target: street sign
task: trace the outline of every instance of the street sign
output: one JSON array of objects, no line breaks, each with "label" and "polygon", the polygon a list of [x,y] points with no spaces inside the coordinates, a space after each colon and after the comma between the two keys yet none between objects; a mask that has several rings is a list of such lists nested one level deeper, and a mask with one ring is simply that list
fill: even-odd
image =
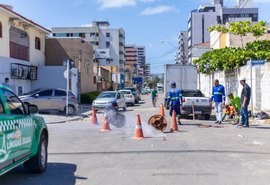
[{"label": "street sign", "polygon": [[247,64],[250,65],[254,66],[259,65],[264,65],[265,63],[265,61],[263,60],[250,60],[250,62],[249,60]]}]

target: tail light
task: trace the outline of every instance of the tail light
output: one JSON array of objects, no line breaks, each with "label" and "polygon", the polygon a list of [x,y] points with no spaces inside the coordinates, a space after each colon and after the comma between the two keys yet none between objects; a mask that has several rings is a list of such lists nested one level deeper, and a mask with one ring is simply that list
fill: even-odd
[{"label": "tail light", "polygon": [[76,100],[76,96],[71,96],[70,99],[72,100]]},{"label": "tail light", "polygon": [[185,98],[182,98],[182,102],[185,102]]}]

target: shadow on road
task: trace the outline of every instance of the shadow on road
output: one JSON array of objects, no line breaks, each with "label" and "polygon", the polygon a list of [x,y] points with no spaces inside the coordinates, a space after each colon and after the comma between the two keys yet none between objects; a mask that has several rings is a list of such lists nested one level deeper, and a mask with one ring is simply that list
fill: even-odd
[{"label": "shadow on road", "polygon": [[78,179],[83,180],[88,178],[74,176],[77,169],[77,167],[75,164],[61,163],[48,163],[48,164],[47,168],[45,172],[41,174],[34,174],[29,171],[30,170],[25,169],[22,165],[16,168],[10,172],[0,177],[0,184],[3,185],[57,185],[75,185],[76,183],[76,179]]}]

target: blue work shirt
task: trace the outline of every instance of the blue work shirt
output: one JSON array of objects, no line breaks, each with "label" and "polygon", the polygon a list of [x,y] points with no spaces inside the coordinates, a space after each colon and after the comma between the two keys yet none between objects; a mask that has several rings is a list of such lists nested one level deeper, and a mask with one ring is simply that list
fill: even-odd
[{"label": "blue work shirt", "polygon": [[212,90],[212,100],[215,102],[225,102],[225,90],[224,86],[219,84],[218,86],[214,86]]},{"label": "blue work shirt", "polygon": [[180,89],[174,88],[172,88],[167,94],[167,103],[170,103],[171,101],[171,105],[180,105],[181,103],[182,97]]}]

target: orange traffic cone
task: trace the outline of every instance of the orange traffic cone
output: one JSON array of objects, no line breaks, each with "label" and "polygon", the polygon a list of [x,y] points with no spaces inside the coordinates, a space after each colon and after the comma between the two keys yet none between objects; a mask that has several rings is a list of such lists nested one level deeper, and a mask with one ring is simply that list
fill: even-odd
[{"label": "orange traffic cone", "polygon": [[102,126],[100,130],[101,131],[103,132],[110,131],[110,129],[108,121],[106,117],[104,115],[103,120]]},{"label": "orange traffic cone", "polygon": [[172,118],[171,127],[170,132],[174,132],[179,131],[178,128],[176,117],[175,109],[174,111],[173,109]]},{"label": "orange traffic cone", "polygon": [[141,116],[137,115],[136,120],[136,129],[135,127],[134,137],[132,138],[139,140],[144,138],[143,133],[141,122],[140,117]]},{"label": "orange traffic cone", "polygon": [[92,125],[94,125],[98,124],[96,113],[96,111],[93,107],[92,112],[92,120],[91,118]]},{"label": "orange traffic cone", "polygon": [[162,104],[161,102],[160,109],[160,115],[165,117],[164,108],[163,102]]}]

